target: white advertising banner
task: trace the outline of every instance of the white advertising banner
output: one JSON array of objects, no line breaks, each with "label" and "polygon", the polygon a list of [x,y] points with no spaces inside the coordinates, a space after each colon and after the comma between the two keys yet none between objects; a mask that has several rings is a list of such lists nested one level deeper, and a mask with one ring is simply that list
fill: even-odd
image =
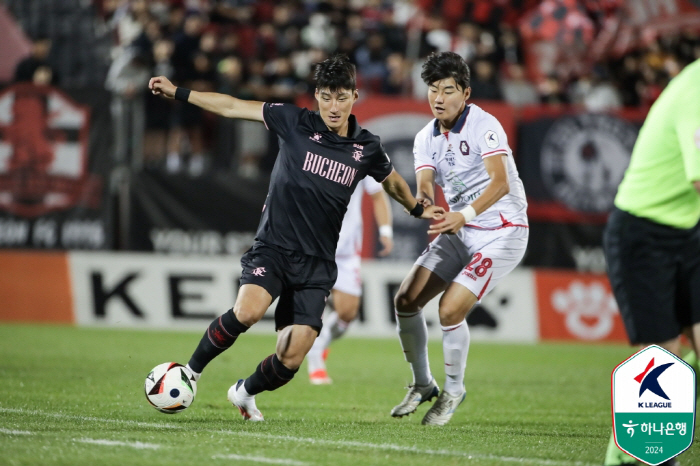
[{"label": "white advertising banner", "polygon": [[[69,258],[76,324],[84,326],[96,326],[204,330],[211,320],[233,306],[236,296],[241,269],[238,257],[182,256],[135,253],[110,253],[70,252]],[[537,342],[538,331],[533,272],[525,269],[516,269],[500,283],[469,316],[471,336],[476,340]],[[393,297],[412,265],[408,262],[364,261],[362,268],[364,292],[361,316],[349,329],[350,336],[392,337],[396,336]],[[439,297],[429,303],[424,310],[428,323],[430,337],[441,338],[438,314]],[[274,333],[274,303],[263,319],[250,330],[255,333]]]}]

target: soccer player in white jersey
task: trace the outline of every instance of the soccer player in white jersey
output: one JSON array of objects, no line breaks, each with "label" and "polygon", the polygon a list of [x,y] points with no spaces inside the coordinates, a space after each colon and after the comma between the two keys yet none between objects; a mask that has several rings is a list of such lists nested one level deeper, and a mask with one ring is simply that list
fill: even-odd
[{"label": "soccer player in white jersey", "polygon": [[[392,416],[401,417],[414,412],[420,404],[438,397],[421,422],[427,425],[445,425],[466,396],[464,377],[470,341],[470,333],[465,319],[469,311],[506,275],[517,266],[525,253],[528,237],[527,203],[523,186],[518,174],[505,132],[497,119],[476,105],[466,103],[472,90],[469,86],[470,73],[467,63],[454,52],[433,53],[423,65],[421,77],[428,86],[428,101],[435,118],[416,135],[413,149],[417,183],[417,197],[427,205],[433,204],[435,182],[441,186],[450,210],[443,219],[430,227],[430,233],[439,234],[417,260],[402,284],[395,298],[397,329],[405,357],[413,372],[413,381],[404,400],[390,411]],[[445,383],[441,392],[431,373],[428,359],[426,322],[421,309],[440,292],[439,317],[443,335]]]},{"label": "soccer player in white jersey", "polygon": [[324,325],[307,356],[308,369],[310,381],[313,385],[329,384],[333,381],[328,375],[325,362],[329,345],[334,341],[344,335],[349,325],[358,314],[362,292],[362,283],[360,274],[361,252],[363,238],[362,199],[365,192],[371,196],[376,221],[379,228],[379,240],[382,247],[378,254],[381,257],[388,255],[393,248],[392,216],[388,198],[380,184],[369,176],[362,180],[352,196],[342,224],[335,259],[338,271],[337,279],[331,293],[331,299],[334,310],[324,318]]}]

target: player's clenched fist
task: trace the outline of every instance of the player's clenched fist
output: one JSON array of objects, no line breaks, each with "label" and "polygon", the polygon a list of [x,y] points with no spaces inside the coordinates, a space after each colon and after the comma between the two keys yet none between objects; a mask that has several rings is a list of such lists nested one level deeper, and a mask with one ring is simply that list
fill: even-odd
[{"label": "player's clenched fist", "polygon": [[154,95],[161,95],[168,98],[173,99],[175,95],[176,87],[171,83],[169,79],[163,76],[159,76],[157,77],[152,77],[149,82],[149,88]]}]

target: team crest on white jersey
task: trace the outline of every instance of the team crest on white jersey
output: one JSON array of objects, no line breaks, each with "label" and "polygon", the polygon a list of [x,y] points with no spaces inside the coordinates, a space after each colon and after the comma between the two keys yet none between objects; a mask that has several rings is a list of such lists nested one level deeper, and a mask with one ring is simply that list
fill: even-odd
[{"label": "team crest on white jersey", "polygon": [[449,144],[447,150],[445,154],[445,158],[450,167],[454,167],[455,165],[455,159],[452,144]]},{"label": "team crest on white jersey", "polygon": [[463,140],[460,144],[460,150],[461,152],[464,156],[469,155],[470,151],[470,148],[467,142]]},{"label": "team crest on white jersey", "polygon": [[496,133],[494,131],[490,130],[485,134],[484,138],[485,136],[486,145],[490,148],[494,148],[498,147],[499,143],[498,137]]}]

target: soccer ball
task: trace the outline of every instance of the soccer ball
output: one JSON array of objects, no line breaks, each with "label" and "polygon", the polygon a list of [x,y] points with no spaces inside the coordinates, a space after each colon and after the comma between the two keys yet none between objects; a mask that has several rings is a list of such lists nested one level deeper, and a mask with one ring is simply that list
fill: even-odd
[{"label": "soccer ball", "polygon": [[167,362],[159,365],[152,369],[145,380],[145,394],[149,403],[160,412],[171,414],[184,410],[192,404],[197,391],[195,379],[191,371],[184,366],[174,362]]}]

